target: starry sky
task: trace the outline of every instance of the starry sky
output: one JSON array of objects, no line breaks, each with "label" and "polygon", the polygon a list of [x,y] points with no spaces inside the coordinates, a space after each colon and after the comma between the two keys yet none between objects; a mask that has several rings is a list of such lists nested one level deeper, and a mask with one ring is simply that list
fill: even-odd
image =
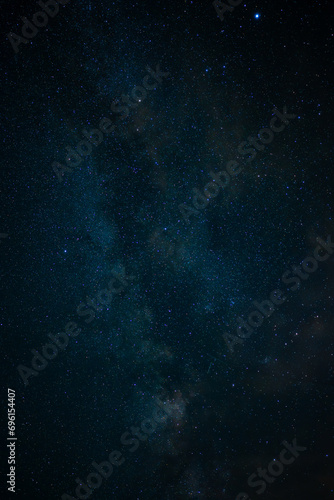
[{"label": "starry sky", "polygon": [[[16,494],[18,499],[165,500],[255,500],[259,495],[265,500],[329,500],[334,497],[333,465],[334,342],[334,253],[329,242],[334,240],[332,89],[333,31],[329,1],[268,0],[230,3],[236,7],[200,0],[143,1],[75,0],[52,1],[46,26],[21,29],[34,18],[41,25],[45,16],[35,18],[43,2],[1,2],[1,221],[0,225],[2,394],[6,402],[8,387],[16,391]],[[262,481],[266,491],[248,483],[250,476],[279,458],[285,441],[305,448],[279,475]],[[285,298],[249,335],[235,329],[256,309],[254,302],[273,300],[272,291],[279,289]],[[97,471],[91,464],[105,462],[113,449],[119,452],[112,474],[96,486],[86,478]],[[295,268],[314,254],[321,238],[324,258],[313,272]],[[7,475],[9,468],[5,434],[0,449]],[[277,131],[267,140],[275,115]],[[43,351],[43,346],[58,343],[57,350]],[[1,486],[10,498],[4,473]],[[240,172],[232,174],[231,165],[237,165]]]}]

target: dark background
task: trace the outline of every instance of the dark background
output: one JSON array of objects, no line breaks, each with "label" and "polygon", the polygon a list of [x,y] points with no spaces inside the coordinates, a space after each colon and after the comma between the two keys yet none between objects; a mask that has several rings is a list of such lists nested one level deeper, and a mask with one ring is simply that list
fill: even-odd
[{"label": "dark background", "polygon": [[[2,436],[3,473],[1,480],[5,498],[59,500],[64,492],[75,497],[76,477],[87,479],[92,461],[103,462],[113,449],[122,449],[127,461],[91,495],[90,499],[233,499],[242,490],[253,500],[259,496],[246,485],[248,477],[280,455],[283,439],[308,448],[260,495],[264,500],[334,499],[333,395],[333,282],[334,260],[331,256],[249,339],[229,353],[222,334],[234,332],[238,315],[247,317],[254,300],[263,301],[280,284],[282,273],[314,252],[317,237],[334,239],[333,207],[332,48],[333,41],[332,8],[329,1],[267,1],[242,3],[220,21],[210,1],[71,1],[26,45],[21,44],[16,55],[6,35],[11,32],[21,35],[22,19],[42,9],[36,2],[1,2],[1,205],[0,244],[2,298],[1,302],[2,392],[5,402],[8,387],[16,391],[17,478],[15,495],[6,491],[6,432]],[[184,202],[191,206],[193,187],[203,192],[210,170],[221,171],[228,160],[235,159],[238,145],[270,123],[273,108],[284,109],[298,116],[203,210],[185,223],[178,206]],[[54,161],[64,163],[66,145],[74,148],[82,138],[81,130],[96,128],[103,116],[112,119],[117,128],[60,184],[51,167]],[[48,341],[47,334],[61,332],[68,321],[76,321],[83,331],[25,387],[16,366],[31,366],[31,349],[39,350]],[[122,267],[135,278],[88,326],[76,313],[77,305],[105,288],[113,270]],[[171,73],[123,122],[111,111],[110,104],[142,83],[148,67],[157,68]],[[172,405],[172,415],[132,454],[119,443],[122,433],[152,416],[156,396]],[[6,430],[6,402],[1,427]]]}]

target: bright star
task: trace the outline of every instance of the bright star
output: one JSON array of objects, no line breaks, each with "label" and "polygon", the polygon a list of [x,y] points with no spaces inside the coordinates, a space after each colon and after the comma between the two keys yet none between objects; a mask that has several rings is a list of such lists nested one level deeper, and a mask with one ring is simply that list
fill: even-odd
[{"label": "bright star", "polygon": [[257,19],[260,18],[260,14],[258,13],[256,14],[255,15],[254,17]]}]

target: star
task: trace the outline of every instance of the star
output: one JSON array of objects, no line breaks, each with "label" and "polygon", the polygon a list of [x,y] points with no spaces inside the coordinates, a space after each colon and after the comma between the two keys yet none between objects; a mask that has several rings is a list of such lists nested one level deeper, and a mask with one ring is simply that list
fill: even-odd
[{"label": "star", "polygon": [[260,18],[260,14],[258,13],[257,13],[253,16],[257,19],[259,19]]}]

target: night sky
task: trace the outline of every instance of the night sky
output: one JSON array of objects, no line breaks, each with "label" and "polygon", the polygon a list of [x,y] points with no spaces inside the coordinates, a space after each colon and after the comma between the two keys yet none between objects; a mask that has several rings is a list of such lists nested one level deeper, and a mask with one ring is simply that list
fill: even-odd
[{"label": "night sky", "polygon": [[[0,229],[2,385],[1,499],[55,500],[329,500],[334,498],[334,354],[333,83],[333,9],[329,0],[198,1],[46,0],[1,2],[1,212]],[[13,441],[14,488],[9,491],[10,446]],[[15,417],[7,427],[8,388],[16,392],[9,404]]]}]

